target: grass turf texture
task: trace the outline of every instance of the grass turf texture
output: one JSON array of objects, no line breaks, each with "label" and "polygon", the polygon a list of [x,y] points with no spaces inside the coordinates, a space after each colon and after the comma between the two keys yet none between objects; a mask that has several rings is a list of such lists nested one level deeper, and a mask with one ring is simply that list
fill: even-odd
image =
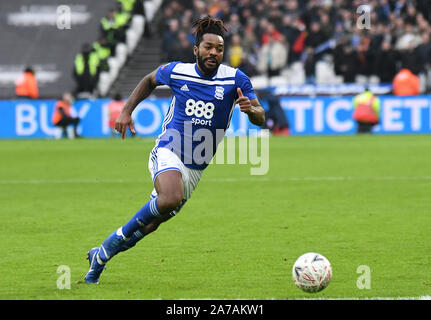
[{"label": "grass turf texture", "polygon": [[[270,170],[266,176],[250,176],[250,165],[212,165],[206,170],[198,187],[179,215],[166,223],[132,249],[115,257],[107,266],[98,285],[80,283],[88,269],[86,250],[98,245],[114,230],[125,223],[148,200],[152,187],[147,167],[148,156],[155,139],[17,140],[0,140],[1,159],[0,176],[0,252],[0,299],[233,299],[374,298],[419,297],[431,294],[431,276],[429,272],[431,243],[431,141],[430,136],[407,136],[362,136],[270,138]],[[292,266],[297,257],[310,250],[326,256],[332,264],[334,277],[328,288],[317,294],[307,294],[296,288],[291,278]],[[371,289],[357,289],[357,280],[362,274],[356,272],[360,265],[370,266],[371,274]],[[71,289],[58,290],[57,279],[62,275],[56,271],[61,264],[71,269]]]}]

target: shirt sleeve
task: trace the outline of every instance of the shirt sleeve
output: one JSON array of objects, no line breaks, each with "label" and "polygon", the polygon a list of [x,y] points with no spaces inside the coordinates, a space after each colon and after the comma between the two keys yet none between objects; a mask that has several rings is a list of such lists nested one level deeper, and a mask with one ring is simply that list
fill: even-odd
[{"label": "shirt sleeve", "polygon": [[170,85],[171,77],[170,78],[173,69],[178,62],[171,62],[164,65],[160,66],[156,73],[156,80],[157,84],[162,85]]},{"label": "shirt sleeve", "polygon": [[256,99],[257,97],[255,93],[250,80],[247,75],[245,75],[242,71],[238,69],[235,76],[235,81],[236,85],[240,88],[244,96],[248,97],[251,100]]}]

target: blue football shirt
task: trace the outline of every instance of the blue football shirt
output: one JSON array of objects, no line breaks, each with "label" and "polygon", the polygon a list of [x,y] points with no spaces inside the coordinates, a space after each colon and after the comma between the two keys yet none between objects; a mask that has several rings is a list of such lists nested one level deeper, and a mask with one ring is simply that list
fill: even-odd
[{"label": "blue football shirt", "polygon": [[171,88],[173,96],[162,126],[162,131],[157,140],[151,156],[155,156],[157,148],[164,147],[174,152],[188,168],[204,170],[216,152],[218,143],[222,140],[229,125],[238,95],[237,88],[241,88],[243,94],[251,100],[257,98],[249,79],[241,70],[221,64],[211,76],[206,76],[201,73],[195,63],[172,62],[162,66],[157,70],[156,79],[158,85],[166,85]]}]

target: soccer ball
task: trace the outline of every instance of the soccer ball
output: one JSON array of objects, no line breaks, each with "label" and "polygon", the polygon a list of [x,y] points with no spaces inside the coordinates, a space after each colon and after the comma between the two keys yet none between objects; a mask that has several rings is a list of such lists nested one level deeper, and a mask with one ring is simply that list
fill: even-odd
[{"label": "soccer ball", "polygon": [[311,252],[302,255],[296,260],[293,266],[292,273],[293,280],[296,286],[302,290],[306,292],[317,292],[322,290],[327,287],[331,279],[332,275],[332,270],[331,265],[327,258],[320,254]]}]

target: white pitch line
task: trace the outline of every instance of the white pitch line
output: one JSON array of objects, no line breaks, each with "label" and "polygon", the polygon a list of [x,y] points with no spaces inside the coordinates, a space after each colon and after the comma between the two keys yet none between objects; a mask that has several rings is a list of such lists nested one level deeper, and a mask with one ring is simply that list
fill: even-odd
[{"label": "white pitch line", "polygon": [[144,180],[132,179],[69,179],[40,179],[18,180],[8,180],[0,181],[0,184],[5,185],[11,185],[32,184],[38,185],[41,184],[86,184],[109,183],[139,183],[144,182]]},{"label": "white pitch line", "polygon": [[231,178],[202,178],[207,181],[218,182],[234,182],[249,181],[253,182],[266,181],[273,182],[296,181],[371,181],[394,181],[417,180],[431,180],[431,176],[385,176],[363,177],[344,176],[312,177],[281,177],[253,176],[254,177]]},{"label": "white pitch line", "polygon": [[[232,178],[207,178],[203,177],[202,181],[213,182],[302,182],[311,181],[315,182],[322,181],[372,181],[416,181],[431,180],[431,176],[385,176],[363,177],[344,176],[310,177],[284,177],[252,176],[244,176],[246,177]],[[67,178],[63,179],[48,179],[6,180],[0,180],[0,185],[22,185],[65,184],[87,184],[110,183],[114,184],[117,183],[144,183],[148,181],[144,179],[115,179],[79,178]]]}]

